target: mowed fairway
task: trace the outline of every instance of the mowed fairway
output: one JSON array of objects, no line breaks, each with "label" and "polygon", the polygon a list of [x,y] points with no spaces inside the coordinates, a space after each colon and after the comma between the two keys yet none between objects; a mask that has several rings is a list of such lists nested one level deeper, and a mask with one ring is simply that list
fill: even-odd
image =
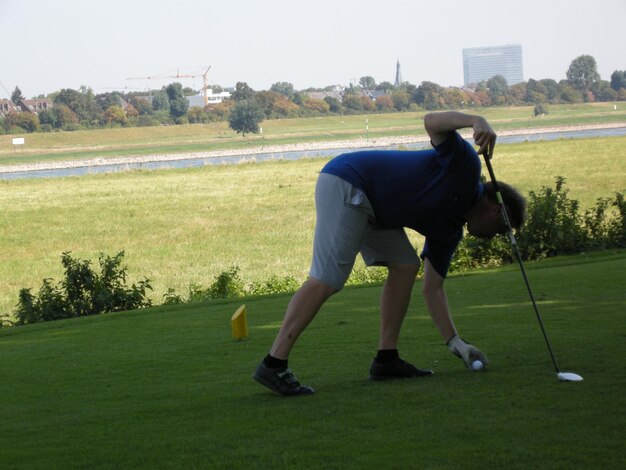
[{"label": "mowed fairway", "polygon": [[[13,312],[20,288],[27,287],[36,292],[44,278],[62,279],[61,253],[71,251],[75,257],[96,261],[100,252],[113,255],[124,249],[131,282],[146,276],[153,281],[155,303],[159,303],[169,287],[184,295],[191,283],[208,286],[217,274],[237,265],[245,282],[268,280],[272,275],[291,276],[303,281],[308,271],[315,213],[313,197],[316,178],[327,158],[289,162],[282,161],[178,170],[143,171],[58,179],[0,181],[0,313]],[[572,198],[578,199],[584,208],[592,207],[597,199],[626,189],[626,137],[497,145],[493,167],[499,179],[517,185],[525,192],[553,184],[556,175],[564,176]],[[417,245],[422,244],[418,237],[413,237]]]},{"label": "mowed fairway", "polygon": [[19,327],[0,331],[0,437],[0,466],[4,469],[92,468],[97,469],[142,468],[436,469],[625,468],[624,440],[626,371],[623,365],[626,254],[623,250],[553,259],[526,265],[561,367],[583,375],[583,383],[558,382],[517,266],[450,278],[448,285],[449,299],[461,334],[484,350],[492,362],[486,372],[471,373],[446,349],[426,313],[421,297],[415,294],[399,345],[404,358],[436,371],[432,378],[384,383],[368,382],[367,372],[377,344],[379,287],[349,288],[332,298],[302,337],[289,362],[301,380],[317,389],[315,396],[286,399],[278,397],[252,381],[251,374],[275,336],[288,296],[247,299],[250,337],[240,342],[231,340],[229,319],[241,302],[215,302],[153,309]]}]

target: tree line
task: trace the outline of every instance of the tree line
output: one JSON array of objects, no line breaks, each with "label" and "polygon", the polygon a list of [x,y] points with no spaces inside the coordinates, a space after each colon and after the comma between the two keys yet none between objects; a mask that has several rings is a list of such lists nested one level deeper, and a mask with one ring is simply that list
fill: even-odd
[{"label": "tree line", "polygon": [[[199,93],[176,82],[144,94],[135,92],[123,93],[118,91],[96,94],[88,87],[62,89],[47,96],[54,106],[34,114],[27,112],[12,112],[0,118],[0,133],[13,134],[27,132],[88,129],[97,128],[166,125],[228,121],[231,128],[243,134],[259,132],[263,119],[273,119],[330,115],[401,112],[406,111],[457,109],[481,107],[535,105],[535,114],[545,113],[547,104],[595,102],[600,101],[626,101],[626,71],[614,70],[609,81],[600,79],[595,58],[583,54],[572,61],[563,80],[545,79],[535,80],[509,85],[504,77],[497,75],[487,80],[466,88],[443,87],[434,82],[424,81],[418,86],[405,81],[397,87],[388,82],[377,83],[372,76],[364,76],[356,83],[344,88],[334,86],[318,89],[295,90],[292,84],[285,82],[275,82],[269,90],[255,91],[245,82],[238,82],[229,99],[217,104],[190,107],[187,96]],[[14,103],[18,104],[25,98],[17,85],[11,97]],[[222,87],[216,85],[210,88],[215,92],[223,91]]]}]

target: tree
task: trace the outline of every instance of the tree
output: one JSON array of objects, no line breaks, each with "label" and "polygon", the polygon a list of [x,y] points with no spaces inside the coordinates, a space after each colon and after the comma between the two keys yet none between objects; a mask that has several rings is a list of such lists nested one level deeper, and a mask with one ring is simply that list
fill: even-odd
[{"label": "tree", "polygon": [[376,83],[374,78],[370,76],[364,76],[360,78],[359,83],[359,84],[363,89],[368,90],[372,90],[376,88]]},{"label": "tree", "polygon": [[354,112],[359,112],[363,111],[363,104],[360,99],[358,95],[354,93],[345,94],[343,98],[343,105],[346,110]]},{"label": "tree", "polygon": [[189,103],[187,99],[184,94],[182,84],[175,82],[167,86],[165,90],[167,94],[169,101],[169,105],[170,115],[174,118],[179,118],[186,115],[187,111],[189,107]]},{"label": "tree", "polygon": [[377,84],[375,88],[376,90],[380,90],[386,92],[384,93],[389,93],[394,89],[394,85],[388,81],[384,81]]},{"label": "tree", "polygon": [[98,119],[100,112],[100,107],[97,102],[92,90],[89,88],[82,86],[79,90],[69,89],[62,89],[54,99],[55,105],[64,105],[71,109],[77,116],[80,121],[88,124]]},{"label": "tree", "polygon": [[170,101],[170,115],[174,118],[179,118],[185,115],[189,108],[189,102],[186,97],[182,96]]},{"label": "tree", "polygon": [[618,92],[611,87],[609,82],[604,80],[599,80],[595,82],[592,88],[592,91],[597,101],[612,101],[617,100],[618,96]]},{"label": "tree", "polygon": [[521,104],[525,102],[525,98],[527,94],[527,83],[522,82],[510,86],[507,91],[507,96],[506,100],[508,104],[516,106]]},{"label": "tree", "polygon": [[120,106],[122,98],[122,96],[119,92],[115,91],[114,92],[110,92],[98,94],[95,97],[97,103],[103,111],[112,106]]},{"label": "tree", "polygon": [[111,126],[116,125],[120,125],[122,126],[126,124],[127,120],[126,114],[124,110],[121,106],[117,105],[112,105],[105,110],[102,115],[104,121]]},{"label": "tree", "polygon": [[610,85],[613,90],[619,92],[620,88],[626,89],[626,71],[619,71],[617,70],[612,73]]},{"label": "tree", "polygon": [[505,78],[501,75],[495,75],[487,81],[486,85],[488,90],[489,95],[493,103],[501,105],[504,104],[507,91],[508,91],[508,84]]},{"label": "tree", "polygon": [[11,101],[17,105],[19,106],[22,100],[26,99],[25,98],[22,94],[21,90],[17,85],[11,95]]},{"label": "tree", "polygon": [[[444,96],[444,91],[442,87],[434,82],[424,81],[416,89],[412,96],[414,102],[428,110],[434,110],[442,108],[440,97]],[[393,93],[392,98],[397,93]]]},{"label": "tree", "polygon": [[261,91],[255,94],[254,99],[256,103],[263,112],[267,119],[271,118],[273,115],[276,102],[281,98],[285,98],[284,96],[276,92],[272,91]]},{"label": "tree", "polygon": [[330,111],[330,107],[326,101],[318,99],[311,98],[306,100],[303,105],[304,109],[311,111],[317,114],[326,114]]},{"label": "tree", "polygon": [[230,97],[235,101],[240,101],[249,100],[253,98],[256,92],[245,82],[237,82],[236,85],[235,90]]},{"label": "tree", "polygon": [[57,117],[53,109],[44,109],[39,112],[37,116],[42,127],[43,126],[48,126],[48,130],[57,127]]},{"label": "tree", "polygon": [[401,89],[397,89],[392,93],[391,98],[394,104],[395,109],[398,111],[402,111],[408,109],[410,101],[409,95],[405,90]]},{"label": "tree", "polygon": [[170,101],[184,96],[183,88],[181,83],[177,82],[172,82],[174,83],[171,83],[165,87],[165,91]]},{"label": "tree", "polygon": [[378,111],[385,112],[389,112],[394,110],[394,105],[393,101],[390,96],[386,95],[381,95],[383,96],[379,96],[376,100],[376,107]]},{"label": "tree", "polygon": [[469,99],[466,93],[462,90],[458,88],[449,88],[445,90],[445,100],[448,106],[452,108],[463,108],[468,104]]},{"label": "tree", "polygon": [[201,107],[195,106],[194,107],[190,107],[187,113],[187,118],[190,123],[200,123],[207,122],[208,118],[207,114],[205,113]]},{"label": "tree", "polygon": [[150,114],[152,113],[154,108],[152,104],[147,99],[141,98],[135,96],[130,99],[130,103],[137,111],[139,115]]},{"label": "tree", "polygon": [[38,119],[36,115],[28,112],[12,112],[7,115],[6,119],[9,127],[17,127],[22,129],[27,132],[31,133],[40,130],[40,124]]},{"label": "tree", "polygon": [[280,117],[287,117],[297,115],[300,109],[299,106],[286,97],[281,95],[278,99],[274,102],[273,107],[274,114]]},{"label": "tree", "polygon": [[226,100],[222,102],[214,105],[209,105],[205,107],[205,111],[208,113],[209,118],[213,121],[222,121],[226,120],[235,104],[234,100]]},{"label": "tree", "polygon": [[230,112],[229,121],[229,127],[238,133],[241,133],[244,137],[248,133],[259,133],[260,129],[260,124],[264,117],[264,113],[254,101],[255,100],[243,100],[236,102]]},{"label": "tree", "polygon": [[545,94],[547,98],[549,103],[557,103],[560,101],[559,98],[560,92],[558,83],[552,79],[543,79],[539,81],[545,88]]},{"label": "tree", "polygon": [[324,101],[329,105],[329,110],[333,113],[342,114],[344,110],[343,106],[340,100],[334,97],[329,96],[325,96],[327,97],[324,97]]},{"label": "tree", "polygon": [[566,74],[568,82],[576,89],[581,92],[584,93],[590,90],[595,82],[600,79],[595,59],[589,55],[581,55],[572,61]]},{"label": "tree", "polygon": [[59,104],[54,107],[54,111],[56,116],[56,124],[58,128],[66,130],[75,130],[78,126],[78,116],[67,106],[63,104]]},{"label": "tree", "polygon": [[364,111],[370,112],[375,110],[376,109],[376,105],[374,101],[368,96],[361,96],[360,98],[362,105]]},{"label": "tree", "polygon": [[548,91],[544,84],[539,81],[533,79],[529,79],[527,84],[526,93],[526,102],[531,103],[538,104],[547,101],[547,95]]},{"label": "tree", "polygon": [[156,92],[154,96],[152,101],[153,109],[156,111],[165,110],[169,110],[169,99],[167,93],[163,90],[161,90]]},{"label": "tree", "polygon": [[280,94],[290,99],[294,93],[294,88],[292,84],[287,82],[276,82],[270,86],[270,91]]},{"label": "tree", "polygon": [[568,81],[564,80],[559,83],[560,95],[560,101],[567,103],[578,103],[582,102],[582,94],[572,86],[570,85]]}]

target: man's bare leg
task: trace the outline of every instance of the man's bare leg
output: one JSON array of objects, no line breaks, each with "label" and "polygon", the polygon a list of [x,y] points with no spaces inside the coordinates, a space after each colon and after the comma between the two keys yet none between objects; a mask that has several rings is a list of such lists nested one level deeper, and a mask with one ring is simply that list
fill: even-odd
[{"label": "man's bare leg", "polygon": [[413,365],[400,359],[397,348],[400,331],[409,306],[412,290],[419,266],[410,264],[394,264],[388,266],[389,274],[384,286],[381,298],[381,325],[378,354],[370,367],[370,379],[377,380],[424,377],[433,375],[432,370],[424,369],[419,369]]},{"label": "man's bare leg", "polygon": [[412,291],[418,271],[419,266],[410,264],[392,264],[388,266],[389,273],[388,277],[384,285],[381,297],[381,324],[379,342],[379,350],[397,349],[398,340],[401,328],[409,306]]},{"label": "man's bare leg", "polygon": [[271,356],[280,359],[287,359],[291,350],[296,342],[299,336],[313,319],[327,299],[332,295],[338,291],[334,288],[313,278],[309,278],[293,296],[288,305],[281,327],[270,351]]}]

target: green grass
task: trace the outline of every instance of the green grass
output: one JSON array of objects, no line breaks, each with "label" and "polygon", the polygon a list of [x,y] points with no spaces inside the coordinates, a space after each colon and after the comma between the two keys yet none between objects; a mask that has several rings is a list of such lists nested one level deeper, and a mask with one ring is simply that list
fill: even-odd
[{"label": "green grass", "polygon": [[250,337],[238,343],[230,338],[230,317],[240,303],[217,302],[188,306],[165,307],[0,330],[0,427],[0,460],[2,468],[326,468],[330,469],[363,468],[555,468],[623,468],[626,463],[623,441],[626,373],[622,364],[624,336],[624,268],[626,253],[622,250],[527,264],[528,272],[561,367],[583,375],[582,383],[558,382],[517,267],[452,277],[448,282],[448,295],[460,332],[487,353],[492,364],[485,373],[470,373],[445,349],[425,311],[418,286],[401,337],[400,350],[406,359],[437,371],[433,378],[373,384],[365,379],[377,339],[379,286],[347,289],[331,299],[301,338],[289,362],[300,378],[317,389],[317,395],[292,399],[278,398],[251,380],[250,375],[273,340],[289,297],[247,299]]},{"label": "green grass", "polygon": [[[86,158],[188,152],[246,148],[280,144],[351,139],[367,136],[371,138],[404,135],[425,135],[422,123],[424,112],[337,116],[310,118],[270,120],[262,122],[263,134],[242,137],[230,130],[226,122],[180,126],[162,126],[139,128],[104,129],[70,132],[38,133],[25,135],[26,143],[18,152],[13,148],[11,135],[0,136],[0,165],[56,160],[73,160]],[[626,123],[626,106],[620,102],[548,106],[549,114],[540,119],[533,118],[533,106],[478,109],[469,112],[479,112],[490,120],[497,131],[513,129],[586,124]],[[369,132],[365,132],[365,119],[368,120]]]},{"label": "green grass", "polygon": [[[97,261],[99,251],[111,255],[124,250],[131,280],[148,277],[156,288],[151,298],[160,303],[163,293],[170,287],[184,295],[190,283],[210,284],[214,277],[232,265],[239,266],[244,281],[263,281],[275,275],[304,279],[309,267],[315,214],[313,196],[317,175],[327,158],[300,161],[218,166],[180,170],[141,171],[67,178],[0,181],[0,308],[0,312],[8,313],[14,310],[19,290],[25,287],[39,288],[43,278],[62,279],[61,252],[71,251],[75,257]],[[557,175],[566,177],[571,197],[578,199],[584,208],[593,206],[597,198],[626,188],[626,137],[605,138],[497,145],[494,163],[497,178],[520,187],[524,193],[552,183]],[[420,237],[413,236],[414,243],[421,245]]]}]

